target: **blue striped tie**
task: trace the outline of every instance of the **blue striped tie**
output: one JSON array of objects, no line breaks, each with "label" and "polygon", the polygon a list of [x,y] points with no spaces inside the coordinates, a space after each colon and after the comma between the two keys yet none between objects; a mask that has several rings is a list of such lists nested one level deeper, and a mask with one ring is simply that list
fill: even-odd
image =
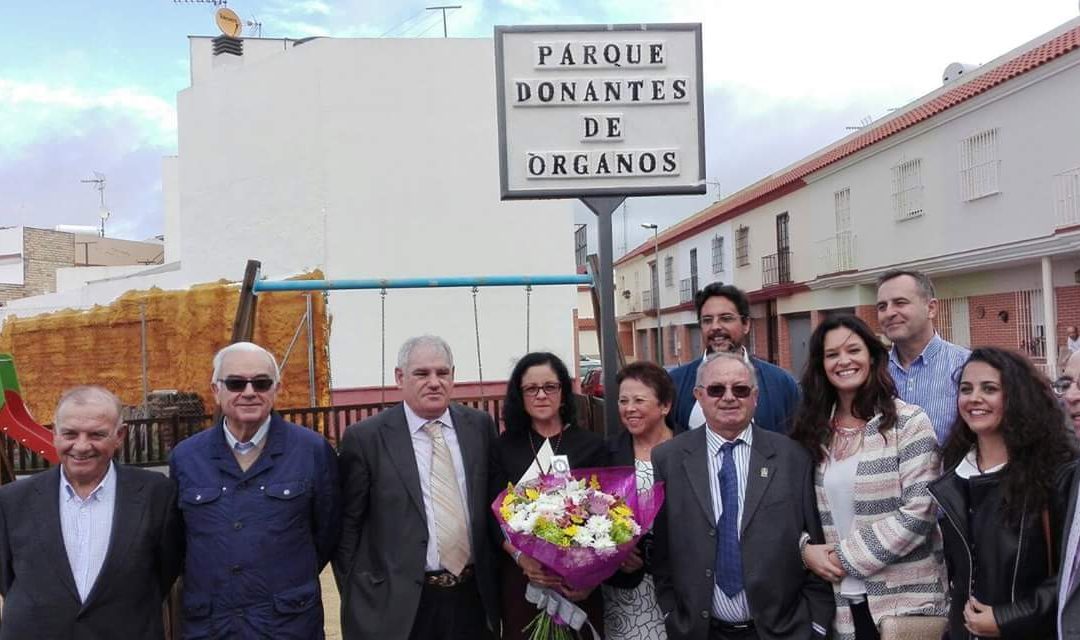
[{"label": "blue striped tie", "polygon": [[717,544],[715,566],[715,583],[730,598],[744,590],[740,546],[738,535],[738,514],[739,510],[738,481],[732,449],[743,441],[737,440],[733,442],[724,443],[721,447],[722,458],[719,479],[722,513],[716,525]]}]

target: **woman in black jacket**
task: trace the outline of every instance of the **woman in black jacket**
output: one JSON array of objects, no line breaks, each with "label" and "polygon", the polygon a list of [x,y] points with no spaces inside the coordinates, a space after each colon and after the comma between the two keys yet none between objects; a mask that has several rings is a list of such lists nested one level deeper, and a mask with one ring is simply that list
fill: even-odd
[{"label": "woman in black jacket", "polygon": [[942,454],[947,473],[930,484],[930,492],[944,511],[943,532],[944,548],[949,574],[951,603],[948,638],[997,638],[1031,640],[1055,638],[1057,568],[1069,485],[1073,473],[1075,453],[1065,434],[1063,415],[1047,378],[1020,354],[996,348],[984,347],[975,349],[961,371],[958,396],[958,417]]},{"label": "woman in black jacket", "polygon": [[[608,441],[609,465],[631,467],[635,469],[638,490],[647,489],[653,485],[651,454],[654,447],[672,438],[672,431],[664,422],[671,409],[675,394],[675,388],[667,372],[656,364],[644,360],[626,366],[617,374],[619,415],[626,430]],[[603,590],[606,640],[665,640],[664,618],[657,601],[650,560],[653,536],[650,531],[642,537],[635,552],[625,561],[619,571],[606,581]]]}]

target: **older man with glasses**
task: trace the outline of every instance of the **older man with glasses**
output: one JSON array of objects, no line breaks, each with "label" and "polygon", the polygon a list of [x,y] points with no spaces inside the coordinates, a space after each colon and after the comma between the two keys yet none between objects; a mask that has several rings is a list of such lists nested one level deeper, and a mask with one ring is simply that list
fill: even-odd
[{"label": "older man with glasses", "polygon": [[279,370],[273,355],[258,345],[242,341],[225,347],[214,357],[211,387],[223,417],[212,427],[183,441],[174,449],[170,461],[171,476],[177,484],[186,541],[186,561],[183,590],[183,638],[237,639],[288,638],[322,639],[324,635],[319,573],[334,553],[340,532],[340,513],[337,459],[333,449],[322,436],[271,413],[275,398],[280,389]]},{"label": "older man with glasses", "polygon": [[757,379],[752,365],[739,354],[720,352],[711,354],[698,370],[694,394],[704,413],[706,428],[688,431],[658,446],[652,454],[656,482],[666,482],[666,501],[655,523],[654,569],[659,604],[665,615],[668,637],[674,640],[752,640],[757,638],[824,639],[835,615],[835,606],[831,586],[804,568],[798,550],[804,532],[820,543],[824,539],[816,511],[811,458],[795,441],[757,426],[753,419],[759,394]]}]

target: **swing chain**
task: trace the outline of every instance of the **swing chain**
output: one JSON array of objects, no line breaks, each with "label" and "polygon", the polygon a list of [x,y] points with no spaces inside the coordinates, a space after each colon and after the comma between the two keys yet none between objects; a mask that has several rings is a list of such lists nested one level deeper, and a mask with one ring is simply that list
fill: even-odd
[{"label": "swing chain", "polygon": [[479,325],[478,314],[478,305],[477,298],[479,287],[474,285],[472,288],[472,295],[474,318],[474,325],[476,345],[476,350],[480,391],[480,402],[482,410],[487,411],[486,401],[484,389]]},{"label": "swing chain", "polygon": [[526,354],[530,352],[530,332],[531,310],[531,301],[532,285],[528,283],[525,288],[526,296],[526,302],[525,349]]},{"label": "swing chain", "polygon": [[380,348],[381,358],[380,388],[381,390],[381,408],[384,408],[386,404],[386,382],[385,378],[386,366],[386,304],[387,289],[383,287],[380,293],[381,298],[380,305],[381,350]]}]

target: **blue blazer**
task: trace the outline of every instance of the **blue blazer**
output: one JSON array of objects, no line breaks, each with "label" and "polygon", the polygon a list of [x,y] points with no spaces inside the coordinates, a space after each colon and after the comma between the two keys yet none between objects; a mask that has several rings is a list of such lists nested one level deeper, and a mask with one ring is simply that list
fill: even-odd
[{"label": "blue blazer", "polygon": [[221,422],[179,443],[170,457],[170,475],[177,485],[186,542],[186,562],[183,586],[183,638],[246,640],[266,637],[320,639],[324,637],[319,574],[334,552],[340,532],[340,507],[337,456],[324,437],[273,414],[263,452],[246,472],[242,471],[226,441]]},{"label": "blue blazer", "polygon": [[[783,369],[761,359],[751,356],[751,361],[756,370],[759,389],[759,397],[754,419],[757,426],[770,431],[785,434],[789,431],[799,400],[799,389],[794,377]],[[693,393],[698,369],[702,361],[699,357],[671,371],[670,374],[676,389],[672,427],[676,434],[688,430],[688,424],[695,401]]]}]

